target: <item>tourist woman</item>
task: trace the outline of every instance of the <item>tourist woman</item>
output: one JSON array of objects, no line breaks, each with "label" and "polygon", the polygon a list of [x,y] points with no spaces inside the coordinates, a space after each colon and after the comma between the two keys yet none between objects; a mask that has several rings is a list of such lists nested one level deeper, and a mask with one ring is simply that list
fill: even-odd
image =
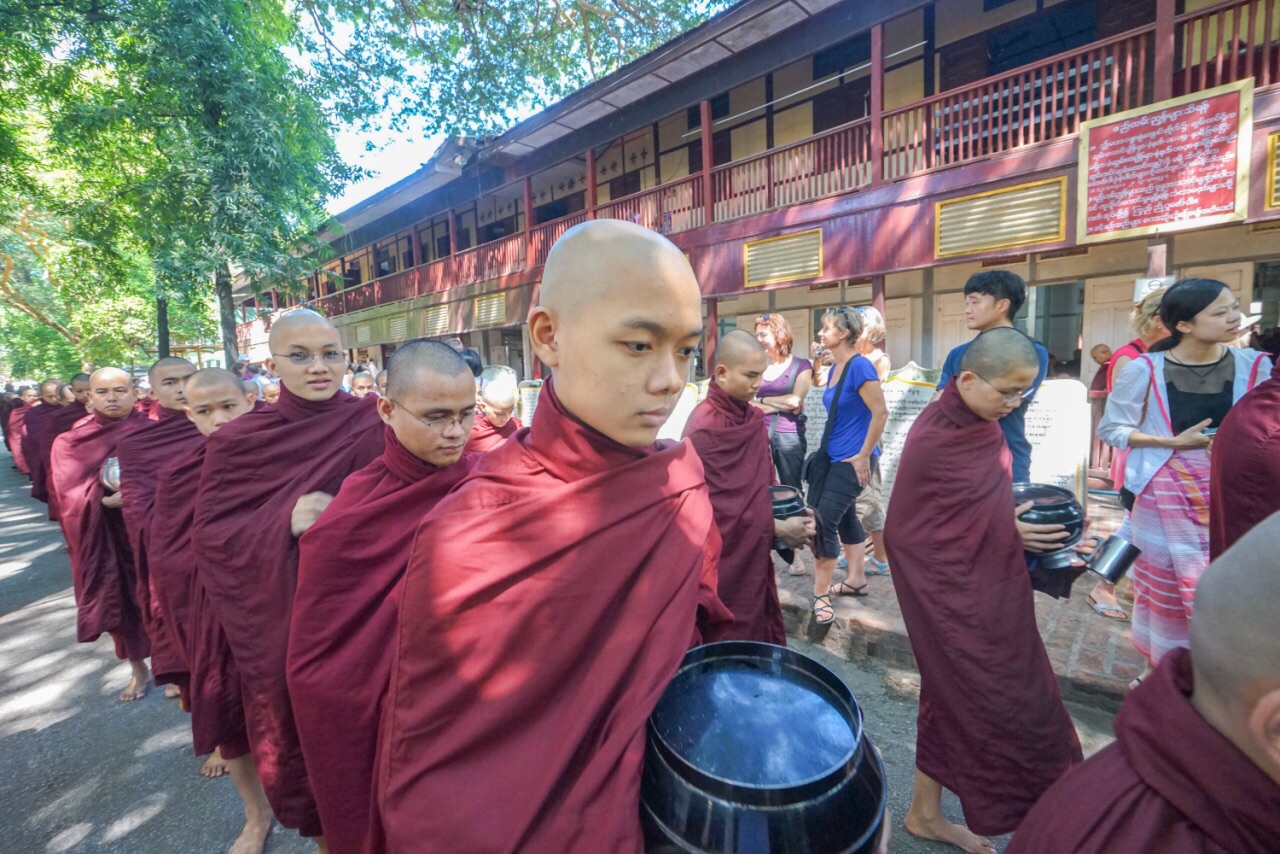
[{"label": "tourist woman", "polygon": [[1178,281],[1161,296],[1159,316],[1169,335],[1125,365],[1116,378],[1097,432],[1111,446],[1128,450],[1124,485],[1135,497],[1130,518],[1132,540],[1142,552],[1132,570],[1135,603],[1132,618],[1132,642],[1148,661],[1146,670],[1133,684],[1140,682],[1171,649],[1188,646],[1188,621],[1193,609],[1196,585],[1209,561],[1209,484],[1211,435],[1233,404],[1260,379],[1270,376],[1271,362],[1264,353],[1225,346],[1238,335],[1244,318],[1237,296],[1221,281],[1195,278]]},{"label": "tourist woman", "polygon": [[[867,559],[866,574],[871,575],[889,575],[888,558],[884,543],[885,510],[880,470],[876,466],[867,485],[858,496],[856,506],[858,517],[872,544],[872,552]],[[858,353],[868,359],[874,367],[882,385],[887,380],[891,367],[890,357],[882,350],[886,333],[883,315],[873,306],[857,308],[863,327],[855,348]]]},{"label": "tourist woman", "polygon": [[[865,596],[867,585],[864,566],[866,535],[856,515],[855,501],[878,465],[878,444],[888,416],[879,378],[871,361],[856,351],[863,324],[857,311],[842,307],[825,312],[818,338],[824,350],[831,352],[835,364],[822,398],[829,414],[821,451],[827,470],[820,487],[811,481],[808,502],[816,511],[818,533],[815,545],[816,568],[814,618],[817,625],[829,625],[834,618],[832,595]],[[843,542],[849,571],[845,580],[832,586],[831,580]]]}]

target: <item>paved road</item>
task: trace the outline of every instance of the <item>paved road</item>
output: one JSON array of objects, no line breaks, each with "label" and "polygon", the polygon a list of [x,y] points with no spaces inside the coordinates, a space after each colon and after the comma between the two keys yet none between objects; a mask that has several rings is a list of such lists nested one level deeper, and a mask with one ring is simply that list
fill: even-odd
[{"label": "paved road", "polygon": [[[141,854],[224,852],[240,828],[239,804],[229,778],[208,781],[198,775],[199,761],[191,755],[187,717],[157,689],[138,703],[120,704],[115,697],[129,678],[128,665],[115,660],[107,638],[92,644],[76,644],[69,567],[56,524],[47,522],[43,506],[32,500],[25,479],[10,468],[8,457],[0,454],[0,769],[0,850],[7,852],[123,852]],[[873,663],[854,664],[797,641],[796,645],[836,671],[854,690],[865,710],[870,735],[883,752],[889,776],[891,809],[899,819],[906,809],[912,778],[916,706],[901,674]],[[1110,717],[1094,709],[1071,709],[1089,752],[1110,740]],[[299,854],[313,848],[277,826],[267,849],[273,854]],[[917,840],[896,829],[892,852],[944,852],[949,848]],[[947,810],[957,820],[958,804],[948,795]]]}]

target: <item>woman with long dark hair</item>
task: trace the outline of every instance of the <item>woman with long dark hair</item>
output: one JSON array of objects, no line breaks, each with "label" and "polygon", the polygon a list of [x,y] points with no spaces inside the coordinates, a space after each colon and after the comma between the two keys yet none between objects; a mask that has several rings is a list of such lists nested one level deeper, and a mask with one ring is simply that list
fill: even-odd
[{"label": "woman with long dark hair", "polygon": [[1244,318],[1237,296],[1221,281],[1197,278],[1178,281],[1161,298],[1159,317],[1170,335],[1127,364],[1115,380],[1098,433],[1110,446],[1128,450],[1124,485],[1135,497],[1130,519],[1133,543],[1143,551],[1132,570],[1135,603],[1132,618],[1132,642],[1147,660],[1147,668],[1134,684],[1149,674],[1168,651],[1188,645],[1188,622],[1193,609],[1196,585],[1209,561],[1209,479],[1212,435],[1233,404],[1271,371],[1270,359],[1257,351],[1226,346],[1238,336]]}]

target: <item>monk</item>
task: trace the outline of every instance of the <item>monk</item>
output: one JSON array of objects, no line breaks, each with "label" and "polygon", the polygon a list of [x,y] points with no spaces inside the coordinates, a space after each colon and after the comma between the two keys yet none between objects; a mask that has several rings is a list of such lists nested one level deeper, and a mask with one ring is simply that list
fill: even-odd
[{"label": "monk", "polygon": [[23,455],[22,444],[25,433],[25,421],[39,399],[39,393],[37,387],[23,386],[18,391],[18,405],[11,410],[8,417],[8,444],[16,468],[23,474],[29,474],[29,468]]},{"label": "monk", "polygon": [[[1032,505],[1014,506],[1010,452],[997,422],[1022,404],[1022,394],[1038,380],[1038,356],[1032,341],[1014,328],[996,328],[982,333],[966,348],[957,373],[911,428],[903,452],[884,533],[895,571],[894,584],[921,676],[914,794],[904,822],[907,831],[919,837],[947,842],[974,854],[996,850],[986,836],[1012,832],[1038,797],[1083,755],[1072,723],[1062,703],[1056,679],[1038,631],[1024,549],[1048,551],[1067,534],[1060,526],[1026,526],[1015,518]],[[943,787],[958,794],[969,828],[946,821],[940,808]]]},{"label": "monk", "polygon": [[246,399],[252,407],[261,399],[261,388],[258,383],[252,380],[242,380],[242,390]]},{"label": "monk", "polygon": [[414,851],[433,844],[457,852],[641,852],[638,798],[646,721],[689,645],[718,638],[732,617],[715,596],[715,562],[720,547],[701,463],[688,443],[657,445],[654,440],[679,398],[703,329],[699,287],[684,253],[656,232],[617,220],[596,220],[571,228],[548,253],[538,304],[527,318],[535,354],[551,370],[533,424],[479,460],[472,473],[424,519],[403,581],[396,659],[379,736],[377,842],[390,851]]},{"label": "monk", "polygon": [[359,400],[339,389],[345,361],[337,330],[320,314],[299,308],[274,321],[268,338],[272,358],[267,363],[282,385],[279,403],[243,416],[209,437],[196,503],[191,542],[197,568],[224,629],[240,678],[249,738],[257,768],[275,814],[282,824],[312,838],[323,835],[308,783],[286,685],[286,650],[297,569],[299,535],[312,525],[348,476],[376,459],[384,449],[383,426],[376,410],[376,399]]},{"label": "monk", "polygon": [[103,500],[105,505],[122,509],[134,563],[137,599],[141,609],[144,627],[152,643],[152,674],[157,685],[165,685],[168,698],[179,696],[182,675],[187,671],[184,661],[164,624],[166,617],[158,604],[149,569],[149,525],[157,500],[157,474],[161,468],[203,442],[203,437],[186,415],[184,389],[188,377],[195,373],[196,366],[183,358],[165,357],[155,362],[148,371],[148,380],[156,399],[156,420],[137,420],[120,439],[117,453],[120,466],[120,492]]},{"label": "monk", "polygon": [[385,369],[378,372],[375,378],[375,382],[377,393],[381,396],[386,396],[386,392],[388,379],[388,370]]},{"label": "monk", "polygon": [[1280,362],[1272,369],[1271,378],[1257,385],[1234,405],[1223,421],[1212,445],[1211,456],[1210,523],[1210,553],[1215,557],[1223,553],[1246,532],[1263,519],[1280,510]]},{"label": "monk", "polygon": [[1130,693],[1115,722],[1116,740],[1046,791],[1016,833],[1008,854],[1100,854],[1104,852],[1157,852],[1171,854],[1280,851],[1280,654],[1280,621],[1276,620],[1275,603],[1280,600],[1280,574],[1275,571],[1280,542],[1280,512],[1256,524],[1209,567],[1198,583],[1194,618],[1190,622],[1190,649],[1176,649],[1162,660],[1157,670]]},{"label": "monk", "polygon": [[775,536],[794,548],[801,547],[817,532],[811,514],[780,521],[773,518],[769,486],[774,483],[773,463],[762,412],[749,404],[758,393],[768,360],[767,352],[751,333],[735,329],[722,337],[714,355],[714,370],[706,399],[695,408],[683,432],[702,460],[722,545],[719,560],[719,597],[734,615],[734,621],[725,638],[787,645],[771,552]]},{"label": "monk", "polygon": [[375,390],[375,380],[373,375],[364,371],[354,373],[351,383],[351,394],[358,399],[363,398]]},{"label": "monk", "polygon": [[33,483],[37,474],[44,475],[44,471],[37,458],[37,449],[43,437],[50,417],[62,407],[58,389],[62,383],[55,379],[44,380],[37,388],[38,397],[24,419],[19,442],[22,457]]},{"label": "monk", "polygon": [[113,639],[116,656],[131,663],[132,678],[120,697],[123,702],[141,699],[147,692],[151,676],[146,660],[151,650],[136,595],[133,561],[121,512],[102,503],[107,491],[101,483],[101,469],[108,458],[117,456],[117,444],[133,419],[146,417],[133,410],[134,397],[127,373],[116,368],[101,368],[91,376],[89,397],[91,415],[54,440],[49,471],[57,497],[62,529],[68,544],[77,606],[77,640],[88,644],[107,632]]},{"label": "monk", "polygon": [[485,453],[504,443],[522,427],[521,421],[513,415],[519,393],[516,384],[508,377],[499,377],[481,385],[480,405],[465,448],[471,453]]},{"label": "monk", "polygon": [[399,348],[390,361],[389,395],[378,399],[377,410],[386,427],[384,455],[349,478],[317,522],[302,537],[289,647],[288,685],[308,771],[329,850],[335,854],[358,853],[369,831],[374,758],[382,702],[389,683],[398,620],[394,592],[404,575],[419,522],[467,473],[477,457],[462,453],[476,408],[471,370],[452,348],[439,342],[417,341]]},{"label": "monk", "polygon": [[90,381],[90,373],[77,373],[71,377],[70,387],[72,401],[64,401],[63,406],[51,413],[42,433],[35,437],[34,449],[38,458],[31,467],[32,477],[32,496],[50,505],[48,513],[51,521],[58,521],[58,514],[51,481],[48,475],[53,442],[57,437],[68,431],[79,421],[88,416],[88,396]]},{"label": "monk", "polygon": [[262,387],[262,401],[267,405],[274,405],[278,402],[280,395],[280,385],[274,382],[271,382]]},{"label": "monk", "polygon": [[250,753],[238,676],[223,630],[196,569],[190,536],[200,472],[205,458],[206,437],[251,410],[236,374],[214,367],[189,375],[183,389],[185,414],[201,439],[156,473],[155,502],[148,535],[147,553],[153,588],[170,642],[181,656],[183,671],[171,675],[182,688],[184,710],[190,712],[194,750],[197,756],[209,755],[200,772],[206,776],[220,776],[221,768],[230,774],[244,805],[245,823],[229,854],[262,854],[273,817]]}]

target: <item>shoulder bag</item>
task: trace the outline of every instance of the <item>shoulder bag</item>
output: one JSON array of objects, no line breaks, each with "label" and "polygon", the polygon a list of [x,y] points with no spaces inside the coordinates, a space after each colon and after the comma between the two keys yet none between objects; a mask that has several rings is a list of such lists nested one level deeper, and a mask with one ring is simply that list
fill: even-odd
[{"label": "shoulder bag", "polygon": [[860,358],[855,354],[845,365],[840,378],[836,385],[833,401],[826,423],[819,448],[806,458],[803,470],[804,479],[808,486],[807,499],[810,506],[814,506],[822,493],[828,473],[832,464],[827,450],[831,434],[835,425],[844,384],[850,372],[853,359]]}]

